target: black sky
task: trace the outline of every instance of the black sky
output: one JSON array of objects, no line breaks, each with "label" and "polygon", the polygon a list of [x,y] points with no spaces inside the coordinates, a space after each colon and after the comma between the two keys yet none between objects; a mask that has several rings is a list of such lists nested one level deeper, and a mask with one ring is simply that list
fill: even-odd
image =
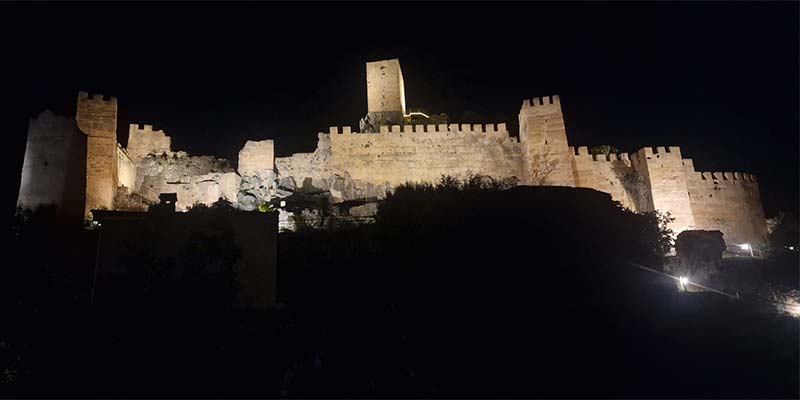
[{"label": "black sky", "polygon": [[125,144],[129,122],[153,124],[173,137],[173,149],[234,159],[247,139],[275,138],[278,156],[314,150],[317,133],[330,126],[355,125],[366,112],[365,61],[400,57],[406,86],[407,105],[449,114],[453,122],[507,122],[514,129],[522,99],[557,93],[561,94],[570,146],[610,144],[629,152],[644,146],[678,145],[699,170],[752,172],[759,176],[767,215],[798,208],[799,64],[798,3],[712,3],[427,4],[317,4],[283,5],[269,3],[219,4],[206,3],[142,4],[54,3],[0,4],[0,84],[3,127],[11,155],[8,179],[18,185],[28,119],[47,109],[72,117],[78,90],[118,97],[120,106],[119,139]]}]

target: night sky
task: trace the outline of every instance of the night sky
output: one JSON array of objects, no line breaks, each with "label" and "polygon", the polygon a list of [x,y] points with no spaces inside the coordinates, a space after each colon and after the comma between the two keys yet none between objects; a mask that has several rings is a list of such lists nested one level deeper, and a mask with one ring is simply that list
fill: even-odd
[{"label": "night sky", "polygon": [[408,107],[447,113],[453,123],[507,122],[516,136],[517,114],[523,99],[553,94],[561,95],[570,146],[609,144],[630,152],[644,146],[680,146],[685,157],[694,159],[697,170],[750,172],[759,175],[766,214],[798,209],[799,64],[798,3],[568,4],[491,5],[463,4],[428,5],[306,4],[294,7],[269,4],[214,5],[205,3],[164,5],[120,4],[0,4],[0,104],[7,156],[6,181],[15,183],[7,200],[9,211],[15,202],[29,119],[45,109],[74,117],[78,90],[119,98],[119,141],[126,144],[128,123],[152,124],[172,137],[174,149],[235,159],[245,140],[275,139],[277,156],[314,151],[317,133],[330,126],[357,125],[366,112],[365,62],[388,58],[400,58]]}]

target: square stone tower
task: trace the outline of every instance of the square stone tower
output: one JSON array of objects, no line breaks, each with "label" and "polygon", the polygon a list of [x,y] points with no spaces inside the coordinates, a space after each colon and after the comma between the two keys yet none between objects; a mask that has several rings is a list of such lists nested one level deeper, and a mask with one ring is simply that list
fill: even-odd
[{"label": "square stone tower", "polygon": [[399,59],[392,59],[366,63],[367,92],[368,106],[368,116],[374,126],[388,124],[401,124],[406,110],[403,75],[400,66]]},{"label": "square stone tower", "polygon": [[524,101],[519,114],[520,140],[523,149],[523,175],[525,184],[532,185],[575,186],[575,182],[572,165],[573,155],[570,151],[568,146],[564,120],[558,94]]},{"label": "square stone tower", "polygon": [[78,96],[76,119],[79,130],[87,135],[86,180],[86,216],[93,209],[113,209],[115,191],[118,185],[117,179],[117,99],[112,97],[106,101],[100,93],[90,96],[85,92],[80,92]]}]

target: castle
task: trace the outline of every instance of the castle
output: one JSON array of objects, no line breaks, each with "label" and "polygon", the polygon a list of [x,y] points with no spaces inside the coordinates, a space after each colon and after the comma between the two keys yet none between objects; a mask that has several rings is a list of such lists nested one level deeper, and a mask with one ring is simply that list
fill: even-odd
[{"label": "castle", "polygon": [[117,99],[79,92],[75,119],[60,117],[46,111],[30,121],[18,203],[22,208],[54,203],[62,216],[90,215],[92,210],[141,210],[156,202],[160,193],[178,193],[177,210],[185,210],[197,203],[210,204],[223,197],[240,209],[253,210],[266,201],[296,192],[328,192],[334,202],[361,199],[381,199],[395,186],[407,182],[437,182],[443,174],[458,177],[481,175],[526,185],[553,185],[590,188],[605,192],[626,207],[636,212],[667,211],[674,219],[670,226],[676,234],[689,229],[720,230],[729,244],[763,242],[767,229],[756,176],[744,172],[695,172],[692,159],[684,158],[679,147],[645,147],[632,154],[591,154],[586,146],[569,146],[559,95],[524,100],[519,113],[519,137],[510,136],[505,123],[467,124],[412,124],[406,109],[404,82],[398,59],[366,63],[368,112],[356,132],[350,127],[333,127],[319,134],[315,152],[274,157],[274,140],[248,141],[240,151],[236,169],[226,160],[210,156],[192,156],[172,149],[170,136],[150,125],[130,124],[127,149],[117,143]]}]

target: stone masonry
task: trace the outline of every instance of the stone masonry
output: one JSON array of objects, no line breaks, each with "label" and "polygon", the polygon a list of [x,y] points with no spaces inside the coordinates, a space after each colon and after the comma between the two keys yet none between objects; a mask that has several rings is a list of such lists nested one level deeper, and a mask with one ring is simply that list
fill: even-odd
[{"label": "stone masonry", "polygon": [[[180,212],[198,203],[208,205],[222,198],[241,209],[252,210],[276,197],[284,198],[296,192],[326,194],[334,203],[352,200],[370,201],[383,198],[397,186],[409,182],[437,182],[444,174],[458,178],[481,175],[528,185],[551,185],[590,188],[610,194],[620,205],[636,212],[660,211],[674,218],[671,227],[676,234],[686,230],[720,230],[729,244],[762,243],[767,232],[756,176],[744,172],[696,172],[691,159],[684,159],[679,146],[645,147],[634,153],[590,155],[587,146],[569,146],[559,95],[524,100],[519,113],[519,137],[512,136],[503,122],[481,124],[402,124],[406,108],[403,77],[398,59],[366,63],[368,113],[359,132],[350,127],[332,127],[319,134],[315,151],[276,158],[273,140],[247,141],[240,152],[237,171],[224,159],[172,151],[170,138],[163,130],[154,130],[152,125],[130,125],[128,149],[121,149],[116,140],[117,99],[79,93],[76,127],[86,135],[84,181],[45,165],[45,157],[60,165],[82,154],[80,140],[76,143],[69,124],[46,113],[31,122],[18,204],[31,207],[38,203],[66,204],[65,188],[85,186],[85,213],[93,209],[122,209],[133,201],[115,200],[116,191],[152,204],[160,193],[177,193]],[[33,189],[33,181],[47,182],[49,190]],[[54,155],[45,156],[44,147]]]}]

